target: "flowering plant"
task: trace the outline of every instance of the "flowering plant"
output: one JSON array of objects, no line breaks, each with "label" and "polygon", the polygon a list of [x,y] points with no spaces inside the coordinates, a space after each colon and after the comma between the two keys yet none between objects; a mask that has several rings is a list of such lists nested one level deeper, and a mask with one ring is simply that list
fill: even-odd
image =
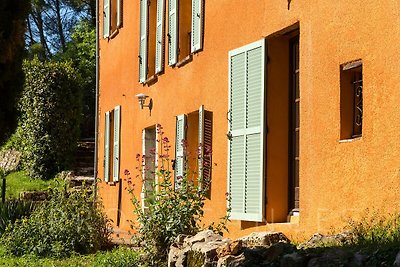
[{"label": "flowering plant", "polygon": [[[125,170],[126,180],[128,185],[126,189],[131,194],[133,206],[133,211],[137,219],[131,222],[131,227],[136,230],[135,241],[145,250],[146,262],[156,265],[165,261],[170,246],[179,234],[192,235],[204,228],[212,228],[220,233],[224,230],[227,230],[225,226],[229,216],[224,217],[221,223],[207,227],[201,224],[201,220],[204,214],[203,208],[206,200],[209,195],[210,177],[201,177],[197,171],[190,171],[187,163],[183,175],[176,177],[176,182],[173,184],[172,168],[173,162],[169,154],[171,147],[169,139],[165,137],[161,125],[157,125],[158,140],[157,141],[158,149],[152,149],[149,155],[143,155],[137,154],[136,159],[138,163],[136,179],[147,185],[143,187],[140,200],[134,192],[134,185],[129,171]],[[158,166],[150,171],[146,163],[149,158],[156,159],[154,153],[159,150],[158,157]],[[182,139],[182,145],[186,147],[186,142]],[[211,168],[211,166],[204,166],[204,168]],[[207,153],[212,153],[209,148]],[[197,175],[197,179],[191,178]],[[210,156],[205,153],[204,157]]]}]

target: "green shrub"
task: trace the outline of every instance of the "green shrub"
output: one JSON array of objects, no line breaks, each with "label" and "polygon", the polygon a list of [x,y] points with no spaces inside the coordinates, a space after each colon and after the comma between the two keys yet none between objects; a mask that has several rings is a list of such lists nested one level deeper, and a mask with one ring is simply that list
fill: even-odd
[{"label": "green shrub", "polygon": [[15,135],[19,141],[17,147],[22,153],[22,162],[24,169],[28,171],[29,175],[34,178],[51,178],[57,173],[67,168],[71,165],[76,147],[76,142],[79,137],[79,128],[81,113],[81,104],[82,100],[79,75],[72,66],[71,62],[40,62],[37,58],[24,62],[25,84],[19,103],[19,107],[21,114],[19,121],[19,127]]},{"label": "green shrub", "polygon": [[2,233],[3,234],[6,229],[7,226],[14,223],[16,220],[28,216],[33,212],[35,205],[33,202],[29,201],[24,201],[16,199],[11,199],[9,200],[8,200],[4,203],[0,203],[0,237]]},{"label": "green shrub", "polygon": [[17,221],[7,229],[4,235],[5,245],[9,252],[15,255],[31,254],[43,257],[43,256],[62,257],[68,256],[75,252],[83,254],[94,252],[108,245],[109,241],[109,222],[105,216],[99,208],[94,207],[92,197],[87,191],[73,191],[67,194],[65,190],[54,189],[51,199],[44,205],[40,205],[29,217]]},{"label": "green shrub", "polygon": [[[209,193],[209,181],[200,177],[194,181],[188,178],[193,176],[191,170],[186,170],[184,177],[178,177],[178,184],[176,189],[172,182],[171,161],[169,157],[169,151],[170,147],[168,138],[163,137],[162,127],[157,124],[157,130],[161,149],[159,155],[159,169],[156,174],[157,176],[157,184],[153,184],[152,188],[159,188],[145,193],[146,197],[144,201],[146,208],[142,209],[142,200],[135,196],[133,183],[128,170],[125,170],[126,179],[128,184],[127,188],[132,197],[134,215],[138,218],[132,222],[132,227],[137,233],[134,238],[144,250],[144,261],[152,266],[158,266],[165,262],[169,248],[172,243],[179,234],[194,235],[205,226],[201,224],[201,220],[204,214],[203,209],[205,201]],[[220,233],[227,229],[225,225],[228,219],[226,215],[218,225],[212,224],[208,228]],[[144,158],[139,155],[136,156],[139,166],[136,168],[139,172],[138,179],[142,171]]]},{"label": "green shrub", "polygon": [[360,221],[350,220],[348,228],[349,228],[349,232],[353,235],[353,245],[366,248],[370,247],[374,249],[374,248],[379,247],[395,247],[400,245],[400,214],[392,214],[384,217],[375,212],[369,213],[367,211],[367,215]]}]

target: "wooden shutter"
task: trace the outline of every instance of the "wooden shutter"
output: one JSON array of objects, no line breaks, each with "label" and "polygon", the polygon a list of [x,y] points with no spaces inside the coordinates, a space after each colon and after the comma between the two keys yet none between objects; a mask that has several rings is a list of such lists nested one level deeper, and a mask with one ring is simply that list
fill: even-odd
[{"label": "wooden shutter", "polygon": [[229,52],[229,108],[230,112],[229,125],[230,136],[229,145],[228,168],[228,190],[230,198],[231,215],[231,219],[253,221],[263,221],[265,216],[264,177],[265,138],[264,135],[264,118],[265,110],[264,106],[265,74],[265,59],[266,51],[265,40],[261,40],[256,42]]},{"label": "wooden shutter", "polygon": [[110,31],[110,25],[111,19],[110,21],[111,16],[110,5],[110,0],[104,0],[103,3],[103,37],[105,38],[109,37]]},{"label": "wooden shutter", "polygon": [[110,112],[106,112],[105,115],[105,120],[104,139],[104,180],[105,182],[109,182],[110,170],[110,120],[111,122]]},{"label": "wooden shutter", "polygon": [[175,185],[177,185],[177,178],[178,176],[182,176],[182,178],[185,174],[185,167],[186,169],[185,163],[186,163],[184,147],[183,145],[183,141],[186,140],[186,115],[183,114],[176,117],[176,131],[175,152]]},{"label": "wooden shutter", "polygon": [[122,5],[122,0],[117,0],[117,28],[120,28],[122,25],[123,12]]},{"label": "wooden shutter", "polygon": [[156,62],[155,73],[159,73],[163,71],[164,61],[164,0],[157,0],[157,18],[156,39],[156,53],[155,58]]},{"label": "wooden shutter", "polygon": [[171,65],[175,65],[177,63],[178,49],[178,11],[179,9],[178,4],[179,4],[178,0],[169,0],[168,3],[168,55],[168,59],[169,59],[168,63],[171,67]]},{"label": "wooden shutter", "polygon": [[191,53],[193,53],[201,49],[202,47],[202,38],[203,32],[202,34],[203,26],[203,0],[192,0],[192,12],[191,43]]},{"label": "wooden shutter", "polygon": [[[203,104],[199,110],[199,131],[198,135],[199,139],[199,158],[198,165],[199,169],[198,171],[200,179],[204,181],[210,182],[212,166],[211,167],[212,159],[212,113],[205,110]],[[202,186],[202,184],[199,185]]]},{"label": "wooden shutter", "polygon": [[140,83],[144,83],[147,77],[147,63],[148,57],[147,59],[148,49],[148,0],[140,0],[140,43],[139,64],[139,79]]},{"label": "wooden shutter", "polygon": [[120,156],[120,135],[121,115],[121,107],[117,105],[114,109],[114,134],[113,138],[114,142],[113,151],[113,181],[115,182],[119,180],[119,176]]}]

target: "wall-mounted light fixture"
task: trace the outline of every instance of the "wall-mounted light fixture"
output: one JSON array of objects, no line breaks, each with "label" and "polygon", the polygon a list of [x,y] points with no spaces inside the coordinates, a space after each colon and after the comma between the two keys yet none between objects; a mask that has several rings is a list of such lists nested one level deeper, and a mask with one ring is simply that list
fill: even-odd
[{"label": "wall-mounted light fixture", "polygon": [[136,95],[136,96],[138,99],[140,107],[140,109],[143,109],[144,107],[148,107],[150,112],[150,117],[151,115],[151,111],[153,107],[153,102],[151,98],[150,98],[149,102],[150,103],[146,105],[145,102],[146,102],[146,98],[150,97],[146,95],[142,93],[139,94]]}]

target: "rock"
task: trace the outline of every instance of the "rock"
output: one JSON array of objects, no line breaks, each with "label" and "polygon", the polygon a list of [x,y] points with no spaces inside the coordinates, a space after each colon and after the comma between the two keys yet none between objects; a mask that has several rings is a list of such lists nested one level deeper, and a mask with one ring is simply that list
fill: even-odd
[{"label": "rock", "polygon": [[396,256],[396,258],[393,264],[394,267],[400,267],[400,250]]},{"label": "rock", "polygon": [[243,247],[249,247],[266,246],[270,246],[273,244],[280,242],[290,242],[289,240],[283,233],[279,232],[255,232],[245,237],[240,238],[240,240],[242,240]]},{"label": "rock", "polygon": [[329,248],[331,249],[326,249],[320,257],[316,257],[311,259],[308,263],[307,267],[316,267],[335,266],[347,266],[349,261],[353,256],[350,252],[347,252],[343,250],[335,248]]},{"label": "rock", "polygon": [[340,234],[326,236],[318,233],[314,234],[308,241],[299,245],[298,248],[302,249],[319,247],[334,246],[341,246],[347,244],[348,244],[354,241],[354,237],[351,233],[345,232],[343,233],[338,233]]},{"label": "rock", "polygon": [[282,242],[278,242],[270,246],[266,251],[263,256],[267,261],[272,262],[276,260],[285,253],[291,253],[295,250],[295,246],[289,243]]},{"label": "rock", "polygon": [[1,167],[4,171],[9,172],[16,170],[18,166],[20,161],[21,154],[20,152],[13,149],[8,150],[0,151],[0,169]]},{"label": "rock", "polygon": [[171,245],[168,255],[168,267],[175,267],[176,265],[176,263],[179,257],[179,255],[181,251],[179,248],[173,245]]},{"label": "rock", "polygon": [[228,255],[236,255],[242,248],[242,240],[235,240],[229,242],[225,245],[218,248],[217,249],[217,254],[219,258],[221,258]]},{"label": "rock", "polygon": [[307,266],[307,259],[306,257],[299,254],[300,253],[292,252],[294,253],[284,255],[281,260],[281,267],[303,267]]},{"label": "rock", "polygon": [[222,246],[226,245],[228,241],[226,239],[225,241],[221,240],[222,241],[214,241],[203,243],[196,243],[189,249],[192,251],[200,253],[203,255],[205,267],[208,264],[212,264],[213,261],[217,262],[218,258],[217,253],[217,249]]},{"label": "rock", "polygon": [[244,254],[237,255],[239,256],[228,255],[224,257],[219,259],[217,263],[217,267],[236,267],[243,266],[243,264],[245,261],[246,260]]},{"label": "rock", "polygon": [[366,261],[367,263],[368,257],[369,256],[359,253],[361,252],[356,252],[353,256],[349,264],[350,266],[359,267],[365,266]]},{"label": "rock", "polygon": [[42,191],[28,191],[24,192],[20,192],[19,198],[22,200],[37,201],[43,201],[48,200],[49,197],[48,192]]},{"label": "rock", "polygon": [[191,246],[196,243],[203,242],[220,241],[224,238],[220,235],[216,234],[211,230],[205,230],[200,232],[199,233],[192,237],[188,237],[184,239],[184,243],[183,246]]}]

